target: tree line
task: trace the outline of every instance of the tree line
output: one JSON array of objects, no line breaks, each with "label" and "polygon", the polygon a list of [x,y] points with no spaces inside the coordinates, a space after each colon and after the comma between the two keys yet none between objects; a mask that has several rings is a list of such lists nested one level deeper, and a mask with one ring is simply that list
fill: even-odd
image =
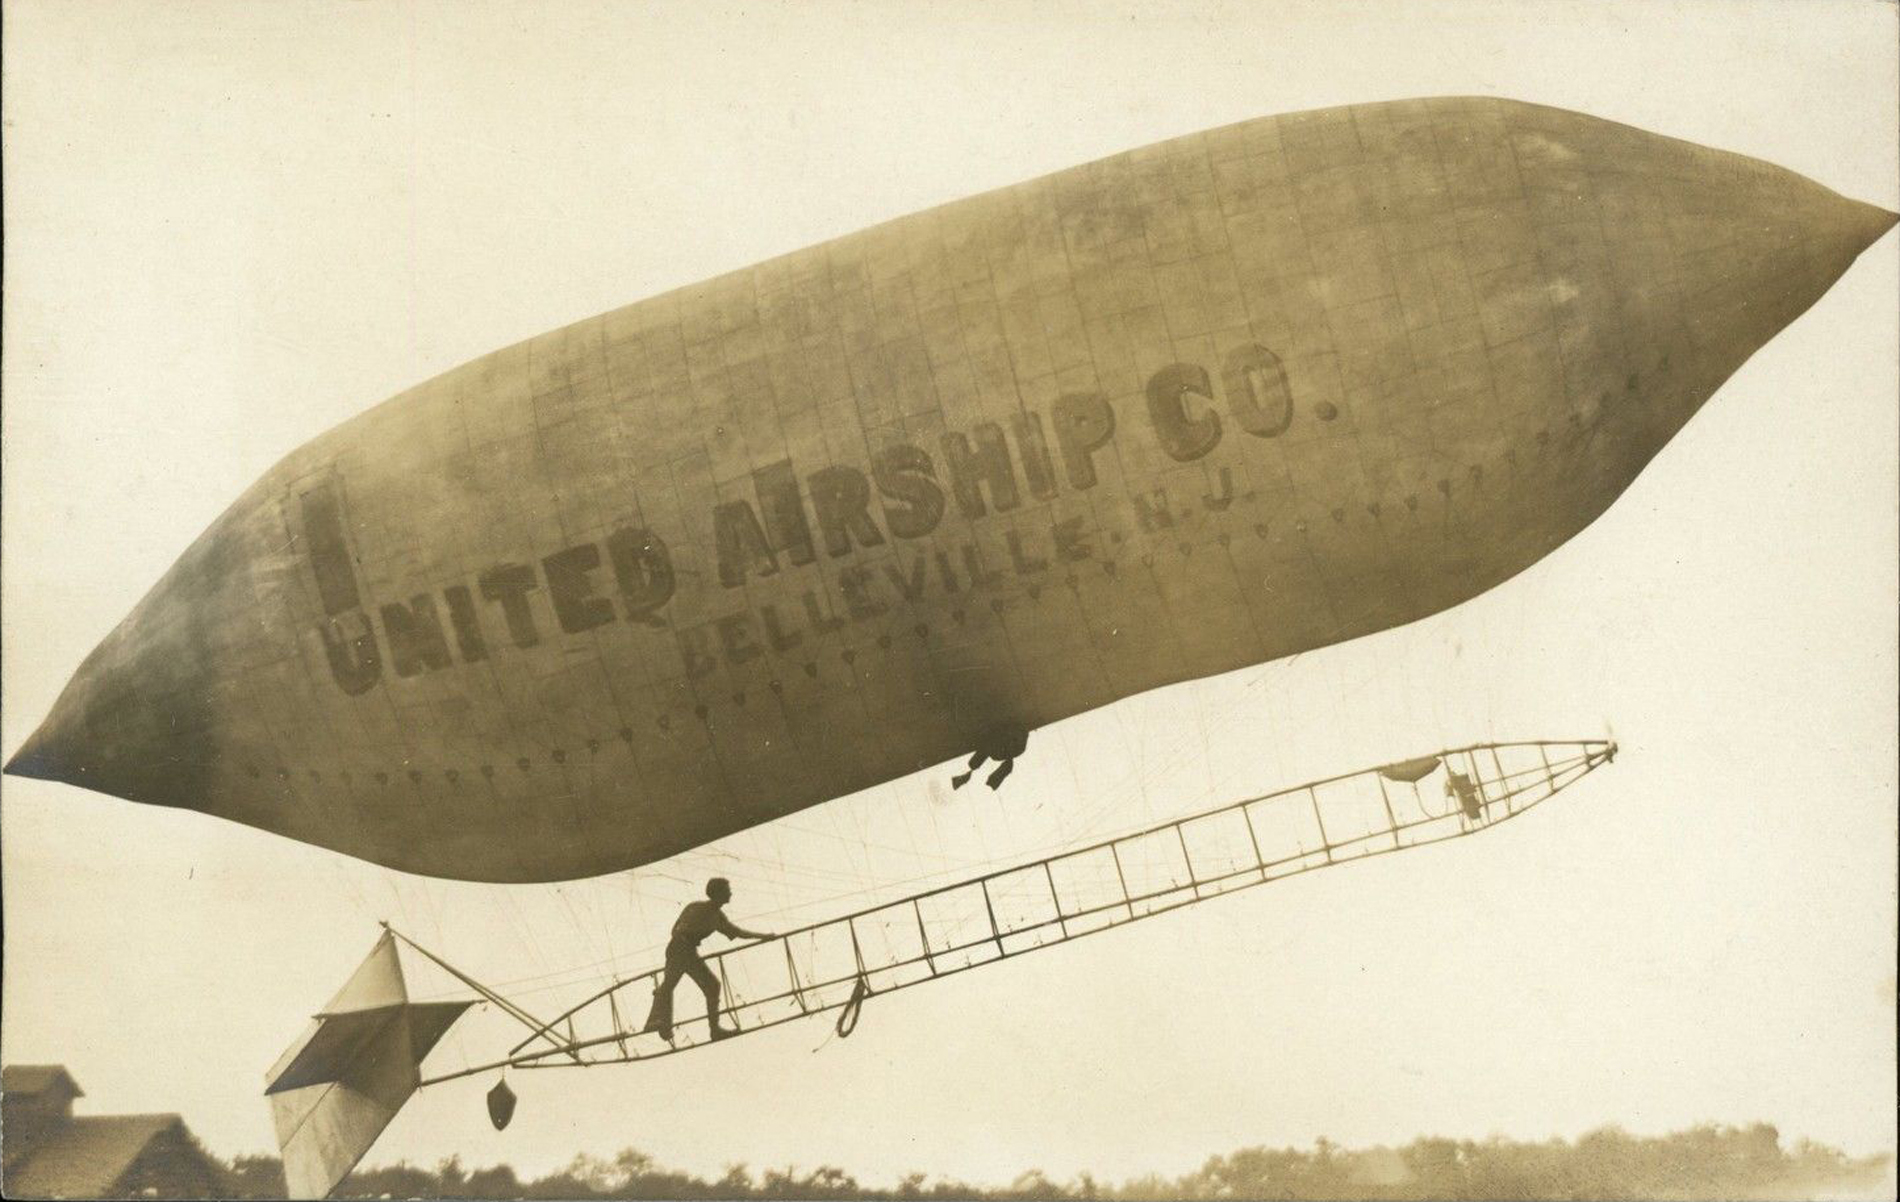
[{"label": "tree line", "polygon": [[[1323,1138],[1307,1149],[1254,1147],[1212,1157],[1197,1170],[1175,1177],[1153,1174],[1113,1184],[1086,1173],[1062,1182],[1031,1168],[1006,1185],[982,1185],[910,1173],[893,1186],[867,1186],[840,1167],[754,1169],[739,1163],[714,1180],[666,1168],[644,1153],[628,1148],[610,1159],[582,1154],[556,1173],[526,1179],[506,1164],[470,1169],[453,1156],[429,1169],[404,1163],[358,1170],[343,1182],[335,1197],[366,1199],[815,1199],[870,1200],[975,1199],[1015,1202],[1143,1202],[1164,1199],[1362,1199],[1398,1202],[1427,1199],[1776,1199],[1872,1189],[1887,1179],[1891,1156],[1851,1158],[1836,1149],[1804,1140],[1784,1148],[1775,1126],[1706,1124],[1660,1136],[1636,1136],[1608,1126],[1571,1141],[1463,1140],[1427,1137],[1398,1148],[1344,1149]],[[281,1198],[285,1187],[280,1160],[272,1156],[239,1156],[231,1167],[231,1198]]]}]

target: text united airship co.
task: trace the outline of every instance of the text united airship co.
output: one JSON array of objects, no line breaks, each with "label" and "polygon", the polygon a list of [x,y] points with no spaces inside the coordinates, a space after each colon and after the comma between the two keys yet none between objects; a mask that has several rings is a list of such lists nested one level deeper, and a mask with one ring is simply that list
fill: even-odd
[{"label": "text united airship co.", "polygon": [[[931,536],[952,504],[972,522],[1098,484],[1095,456],[1119,434],[1115,409],[1101,393],[1077,391],[1052,403],[1046,434],[1042,415],[1031,410],[942,435],[935,449],[899,442],[874,453],[866,470],[836,463],[804,473],[788,458],[752,472],[755,497],[717,504],[711,515],[718,580],[723,589],[738,589],[750,576],[767,576],[867,549]],[[657,530],[623,525],[601,540],[575,543],[532,562],[498,562],[466,582],[392,601],[362,597],[335,488],[324,485],[302,495],[304,542],[325,616],[318,630],[333,680],[347,694],[363,694],[389,671],[402,678],[486,660],[497,643],[528,649],[551,635],[530,597],[542,589],[559,634],[576,635],[620,620],[664,627],[677,578],[667,538]],[[801,646],[807,638],[888,614],[893,602],[917,602],[933,590],[951,593],[996,588],[1005,571],[968,541],[881,565],[882,575],[861,564],[843,566],[835,576],[840,605],[828,604],[816,588],[784,604],[765,603],[675,631],[683,670],[689,677]],[[1248,343],[1231,351],[1214,374],[1199,364],[1173,363],[1149,377],[1142,427],[1172,460],[1186,464],[1208,456],[1234,426],[1245,436],[1273,439],[1288,430],[1296,413],[1281,359],[1265,347]],[[1032,575],[1097,554],[1082,518],[1054,521],[1039,545],[1014,529],[1004,539],[1010,573]],[[1165,499],[1133,496],[1135,518],[1147,529],[1172,523]],[[1208,509],[1223,509],[1233,501],[1230,479],[1221,491],[1200,499]]]}]

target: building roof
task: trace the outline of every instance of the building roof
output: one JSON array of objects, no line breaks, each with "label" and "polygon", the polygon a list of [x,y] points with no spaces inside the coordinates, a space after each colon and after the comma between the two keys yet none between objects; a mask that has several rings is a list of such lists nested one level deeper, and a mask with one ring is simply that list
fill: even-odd
[{"label": "building roof", "polygon": [[7,1065],[0,1069],[0,1092],[26,1097],[42,1094],[60,1084],[72,1097],[84,1097],[84,1093],[63,1065]]},{"label": "building roof", "polygon": [[40,1138],[23,1164],[9,1171],[4,1185],[9,1196],[52,1198],[97,1198],[111,1195],[117,1181],[155,1140],[173,1131],[189,1145],[189,1136],[178,1114],[78,1117]]}]

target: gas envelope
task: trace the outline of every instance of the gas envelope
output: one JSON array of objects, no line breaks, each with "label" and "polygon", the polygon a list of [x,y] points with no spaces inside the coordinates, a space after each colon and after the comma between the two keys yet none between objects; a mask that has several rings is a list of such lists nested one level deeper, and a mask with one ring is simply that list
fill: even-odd
[{"label": "gas envelope", "polygon": [[1745,358],[1815,301],[1896,218],[1775,166],[1553,108],[1451,97],[1273,116],[1191,135],[943,206],[632,305],[496,352],[415,387],[291,452],[217,520],[89,658],[7,770],[225,817],[407,871],[492,882],[558,880],[627,868],[968,752],[1020,747],[1023,732],[1138,692],[1275,659],[1412,621],[1468,599],[1532,564],[1596,518]]}]

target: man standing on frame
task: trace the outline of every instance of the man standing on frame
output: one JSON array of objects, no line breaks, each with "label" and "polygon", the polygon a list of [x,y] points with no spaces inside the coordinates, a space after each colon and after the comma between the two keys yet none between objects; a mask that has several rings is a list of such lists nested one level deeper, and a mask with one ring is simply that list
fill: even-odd
[{"label": "man standing on frame", "polygon": [[715,931],[730,938],[764,940],[775,936],[739,928],[725,916],[723,908],[732,898],[730,883],[724,878],[712,878],[705,887],[707,900],[693,902],[685,906],[672,928],[663,971],[644,1030],[656,1032],[670,1043],[673,1038],[673,995],[681,976],[691,976],[705,996],[711,1039],[720,1040],[737,1032],[721,1025],[719,1006],[721,990],[719,979],[700,954],[697,946]]}]

